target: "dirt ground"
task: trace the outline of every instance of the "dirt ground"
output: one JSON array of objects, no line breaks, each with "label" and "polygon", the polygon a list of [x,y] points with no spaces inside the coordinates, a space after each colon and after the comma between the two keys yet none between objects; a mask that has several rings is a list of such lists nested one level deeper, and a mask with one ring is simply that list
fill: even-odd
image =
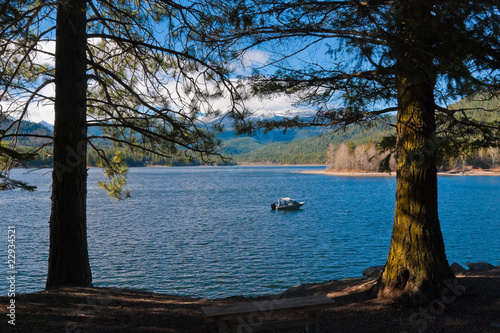
[{"label": "dirt ground", "polygon": [[[302,285],[290,289],[279,295],[257,298],[235,297],[213,300],[182,297],[122,289],[100,288],[65,288],[15,296],[15,325],[8,324],[10,298],[4,296],[0,297],[1,332],[196,332],[218,332],[218,326],[213,323],[206,323],[201,312],[201,306],[216,304],[263,301],[271,298],[296,297],[312,295],[326,295],[336,302],[335,306],[323,312],[320,332],[395,332],[399,333],[450,332],[493,332],[500,333],[500,266],[492,270],[458,276],[459,284],[466,287],[466,295],[456,299],[451,292],[443,293],[442,299],[434,300],[429,307],[414,308],[393,303],[383,302],[375,299],[370,291],[375,281],[367,278],[359,278]],[[285,329],[284,332],[301,332],[301,328],[294,331]]]}]

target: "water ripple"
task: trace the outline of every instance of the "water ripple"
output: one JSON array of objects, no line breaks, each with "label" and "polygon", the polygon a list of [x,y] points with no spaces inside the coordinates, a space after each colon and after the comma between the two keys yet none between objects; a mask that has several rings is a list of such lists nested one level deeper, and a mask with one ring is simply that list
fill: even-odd
[{"label": "water ripple", "polygon": [[[88,224],[89,252],[95,285],[123,287],[166,293],[206,297],[225,297],[235,295],[275,294],[296,284],[359,276],[364,268],[384,263],[390,243],[394,206],[395,179],[390,177],[370,178],[349,178],[291,173],[299,167],[196,167],[192,168],[132,168],[128,177],[133,197],[122,202],[111,201],[97,186],[97,180],[103,177],[98,169],[89,169],[88,202]],[[468,260],[483,260],[500,265],[499,249],[491,246],[500,239],[499,200],[500,177],[440,177],[439,181],[440,217],[449,261],[464,264]],[[46,277],[48,249],[48,221],[50,213],[50,176],[43,169],[24,176],[16,169],[13,175],[40,186],[35,194],[16,191],[1,194],[2,209],[10,225],[16,225],[18,232],[19,292],[29,292],[43,289]],[[304,210],[296,212],[277,212],[269,210],[269,203],[284,195],[307,201]],[[0,272],[4,277],[5,264]]]}]

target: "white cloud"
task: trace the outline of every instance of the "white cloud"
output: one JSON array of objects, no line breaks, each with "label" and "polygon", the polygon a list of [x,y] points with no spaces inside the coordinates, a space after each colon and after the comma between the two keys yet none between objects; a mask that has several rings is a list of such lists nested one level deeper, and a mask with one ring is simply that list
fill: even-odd
[{"label": "white cloud", "polygon": [[241,64],[243,68],[250,68],[259,67],[267,63],[269,59],[269,53],[258,50],[251,50],[244,53],[243,54],[241,58]]},{"label": "white cloud", "polygon": [[53,103],[48,104],[47,102],[47,104],[39,105],[34,105],[30,106],[28,119],[33,122],[37,122],[45,121],[50,124],[54,124],[54,107]]},{"label": "white cloud", "polygon": [[[31,104],[28,110],[28,120],[35,122],[45,121],[50,124],[54,124],[54,106],[53,102],[49,100],[45,100],[45,101],[37,103],[31,103]],[[43,88],[40,92],[41,95],[47,96],[53,98],[55,95],[55,84],[49,84]]]},{"label": "white cloud", "polygon": [[[39,98],[30,103],[25,119],[35,122],[45,121],[52,124],[54,123],[54,107],[52,102],[48,100],[42,100]],[[54,57],[55,51],[55,41],[43,41],[38,44],[35,56],[34,63],[41,64],[51,67],[55,66],[55,61]],[[13,103],[6,101],[1,101],[0,106],[3,111],[15,117],[16,115],[15,110],[21,110],[28,100],[27,96],[16,95],[18,96],[12,96],[17,99]],[[53,84],[44,87],[39,93],[42,95],[50,97],[54,97],[55,93]],[[16,116],[21,116],[18,112]]]},{"label": "white cloud", "polygon": [[[51,124],[55,123],[54,122],[54,107],[53,103],[46,102],[44,103],[31,103],[28,108],[28,111],[24,119],[29,121],[36,122],[45,121]],[[19,110],[20,110],[19,106],[23,106],[26,101],[26,99],[23,100],[18,100],[15,104],[11,104],[4,102],[0,102],[0,106],[2,110],[10,115],[15,118],[20,116],[20,113],[11,113],[17,104]],[[49,87],[46,89],[50,89]]]},{"label": "white cloud", "polygon": [[270,97],[263,99],[257,97],[253,97],[246,103],[248,110],[260,110],[264,109],[272,111],[275,110],[292,109],[294,108],[292,99],[288,96],[284,95],[280,95],[276,96]]},{"label": "white cloud", "polygon": [[41,52],[37,52],[37,57],[36,55],[37,63],[46,64],[53,66],[55,65],[55,48],[56,44],[55,41],[43,41],[39,43],[39,51]]},{"label": "white cloud", "polygon": [[[272,114],[278,112],[284,112],[288,110],[297,110],[297,107],[293,106],[293,102],[291,98],[285,95],[279,95],[263,99],[256,97],[251,97],[245,101],[245,107],[252,112],[256,112],[260,115],[267,112]],[[259,50],[252,50],[242,54],[238,62],[233,64],[236,66],[235,70],[242,75],[249,74],[251,69],[264,65],[269,59],[269,54]],[[32,103],[28,109],[28,120],[36,122],[45,121],[51,124],[54,124],[54,106],[52,102],[47,101],[43,103]],[[54,66],[54,57],[50,55],[55,53],[55,41],[40,43],[40,52],[37,52],[37,58],[38,62]],[[230,109],[230,102],[226,97],[213,102],[213,107],[222,111]],[[53,83],[44,88],[41,93],[46,96],[54,97],[55,93]],[[170,82],[167,87],[175,92],[175,82]],[[139,85],[141,93],[147,93],[146,87]],[[91,40],[92,45],[98,44],[99,40]],[[5,108],[5,103],[1,102],[2,106]]]}]

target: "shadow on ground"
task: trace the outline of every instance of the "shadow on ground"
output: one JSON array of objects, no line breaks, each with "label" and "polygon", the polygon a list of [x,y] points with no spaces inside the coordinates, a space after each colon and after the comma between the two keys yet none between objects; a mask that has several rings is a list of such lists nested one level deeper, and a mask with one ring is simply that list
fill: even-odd
[{"label": "shadow on ground", "polygon": [[[272,297],[252,298],[235,297],[223,299],[212,300],[165,295],[124,289],[102,288],[63,288],[30,294],[15,295],[15,326],[8,324],[7,308],[10,298],[0,297],[0,313],[2,332],[126,332],[195,332],[218,332],[217,325],[206,323],[200,310],[201,306],[248,301],[264,300]],[[374,284],[370,280],[362,278],[303,285],[292,288],[280,295],[272,296],[277,298],[325,294],[336,301],[336,306],[324,312],[321,329],[322,332],[409,332],[482,332],[500,333],[500,300],[500,268],[458,278],[460,283],[468,287],[466,296],[450,301],[435,300],[432,307],[413,308],[379,301],[373,298],[370,288]]]}]

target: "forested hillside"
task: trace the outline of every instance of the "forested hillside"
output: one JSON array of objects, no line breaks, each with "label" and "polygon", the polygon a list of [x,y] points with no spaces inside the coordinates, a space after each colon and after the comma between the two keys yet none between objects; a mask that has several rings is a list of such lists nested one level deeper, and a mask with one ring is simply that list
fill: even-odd
[{"label": "forested hillside", "polygon": [[337,131],[331,131],[314,137],[303,139],[295,139],[291,141],[285,141],[275,142],[261,146],[251,151],[237,155],[233,155],[233,159],[239,163],[267,163],[290,164],[326,164],[327,160],[327,149],[331,144],[337,145],[343,142],[352,142],[356,144],[361,144],[371,142],[377,142],[395,130],[389,125],[392,119],[389,119],[369,128],[359,125],[352,125],[345,129]]},{"label": "forested hillside", "polygon": [[467,113],[472,116],[476,119],[481,120],[485,122],[489,122],[496,121],[500,120],[500,99],[492,99],[488,101],[480,101],[473,98],[466,98],[450,106],[450,109],[484,110],[485,111],[468,111]]},{"label": "forested hillside", "polygon": [[[274,164],[326,164],[335,169],[343,168],[367,170],[378,169],[379,162],[384,158],[375,154],[377,145],[382,139],[395,133],[395,127],[390,125],[395,123],[395,116],[391,116],[370,125],[351,125],[346,128],[337,131],[321,129],[310,129],[291,130],[284,133],[280,130],[275,130],[268,133],[259,132],[252,136],[237,136],[231,131],[226,131],[220,134],[224,148],[223,153],[229,158],[224,162],[220,159],[215,159],[214,164],[251,163]],[[498,167],[500,157],[497,149],[485,147],[447,154],[441,154],[441,165],[442,169],[462,168],[467,165],[484,168]],[[130,166],[167,165],[200,165],[201,161],[181,155],[170,158],[165,158],[138,152],[134,153],[123,150],[117,155]],[[27,148],[48,140],[42,137],[53,134],[49,126],[30,122],[23,122],[20,132],[41,135],[42,138],[20,139],[20,142]],[[484,108],[490,110],[500,107],[500,102],[496,100],[485,102],[478,102],[471,99],[465,99],[449,107],[457,109],[467,109]],[[52,149],[49,145],[41,150],[37,159],[26,164],[31,167],[52,166]],[[500,111],[490,112],[468,111],[467,115],[486,123],[500,119]],[[99,158],[95,152],[89,152],[88,161],[89,166],[98,166]],[[102,146],[104,152],[110,156],[116,153],[110,146]],[[475,139],[470,137],[470,142]]]},{"label": "forested hillside", "polygon": [[[38,123],[31,122],[27,121],[22,121],[19,130],[20,135],[23,133],[41,136],[39,137],[33,137],[29,138],[23,137],[16,138],[19,144],[25,146],[33,146],[44,143],[50,140],[42,137],[52,135],[52,130]],[[0,131],[7,131],[7,134],[11,134],[14,130],[9,128],[14,122],[7,120],[0,123]]]},{"label": "forested hillside", "polygon": [[[479,141],[476,134],[470,132],[466,137],[456,138],[455,142],[447,142],[443,139],[436,147],[438,151],[438,168],[443,171],[450,170],[460,171],[472,168],[481,169],[492,169],[500,168],[500,145],[497,138],[496,147],[483,147]],[[377,171],[383,170],[395,170],[394,156],[390,156],[388,151],[381,152],[379,147],[371,142],[367,143],[357,142],[353,140],[344,140],[340,145],[332,142],[327,151],[327,168],[338,171],[343,170]],[[484,102],[471,99],[463,100],[451,106],[450,109],[464,109],[460,117],[468,117],[479,121],[485,124],[500,120],[500,101],[496,99]],[[458,148],[457,143],[462,143]],[[379,139],[374,142],[379,143]]]}]

